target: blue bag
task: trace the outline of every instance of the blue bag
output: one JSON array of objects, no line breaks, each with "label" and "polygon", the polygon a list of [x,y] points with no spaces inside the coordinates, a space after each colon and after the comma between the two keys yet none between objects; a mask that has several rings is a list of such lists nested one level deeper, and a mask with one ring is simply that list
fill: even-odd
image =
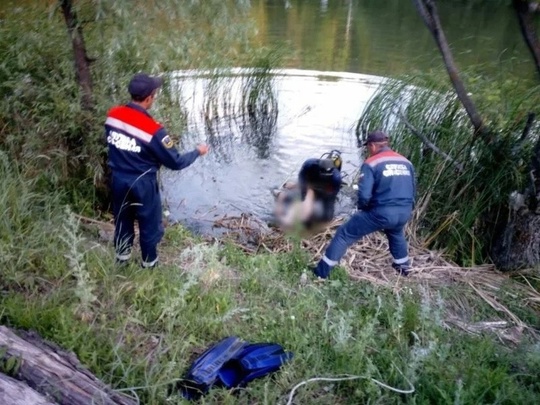
[{"label": "blue bag", "polygon": [[211,387],[215,386],[229,388],[243,387],[252,380],[265,376],[277,370],[286,362],[293,358],[293,353],[284,351],[281,345],[273,343],[262,343],[250,344],[236,337],[232,336],[222,340],[207,350],[192,363],[183,380],[178,382],[175,386],[176,390],[186,399],[195,400],[208,392]]},{"label": "blue bag", "polygon": [[218,372],[219,383],[228,388],[241,387],[245,386],[248,382],[278,370],[284,363],[292,359],[293,355],[291,352],[285,352],[281,345],[273,343],[258,343],[254,344],[249,344],[242,349],[235,357],[225,363]]}]

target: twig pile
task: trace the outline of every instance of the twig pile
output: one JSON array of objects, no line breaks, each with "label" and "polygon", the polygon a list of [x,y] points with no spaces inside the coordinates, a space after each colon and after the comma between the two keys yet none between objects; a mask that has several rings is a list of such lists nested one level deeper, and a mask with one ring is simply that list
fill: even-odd
[{"label": "twig pile", "polygon": [[[470,267],[461,267],[444,257],[443,253],[428,250],[412,238],[408,253],[412,260],[412,271],[408,278],[399,276],[391,267],[392,259],[390,255],[386,238],[383,233],[374,233],[364,238],[349,248],[339,265],[345,268],[352,279],[358,281],[365,281],[396,290],[406,288],[409,283],[422,283],[432,287],[432,291],[436,291],[439,286],[460,284],[470,289],[498,312],[505,316],[520,329],[529,327],[500,301],[501,291],[521,300],[524,304],[540,312],[540,293],[527,282],[527,276],[535,277],[530,271],[508,274],[497,271],[493,265],[487,264]],[[294,251],[295,244],[292,238],[280,230],[266,226],[254,218],[249,218],[253,227],[249,228],[246,217],[237,218],[227,217],[228,235],[229,240],[251,254],[267,252],[272,253],[281,253]],[[319,260],[337,228],[344,222],[342,218],[337,218],[322,229],[312,231],[301,238],[301,246],[309,252],[315,261]],[[511,282],[511,277],[521,277],[526,283]]]}]

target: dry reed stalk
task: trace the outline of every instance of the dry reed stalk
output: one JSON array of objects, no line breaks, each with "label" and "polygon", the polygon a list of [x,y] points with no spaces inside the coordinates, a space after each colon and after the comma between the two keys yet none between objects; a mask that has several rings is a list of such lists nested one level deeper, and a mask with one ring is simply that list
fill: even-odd
[{"label": "dry reed stalk", "polygon": [[[518,328],[528,328],[525,323],[497,299],[496,294],[505,286],[505,292],[521,298],[522,302],[540,312],[540,292],[533,288],[530,283],[509,283],[511,275],[497,271],[492,264],[482,264],[477,266],[461,267],[445,257],[443,252],[431,251],[425,248],[423,243],[414,238],[410,238],[409,254],[412,258],[412,271],[409,277],[403,278],[390,268],[391,260],[387,241],[382,233],[373,233],[349,248],[340,265],[345,268],[352,280],[363,281],[398,291],[411,283],[423,283],[432,287],[459,284],[470,288],[489,305],[498,312],[503,312]],[[258,225],[249,231],[251,236],[257,234],[257,245],[249,252],[255,254],[263,251],[273,253],[283,253],[292,251],[294,246],[282,231]],[[339,218],[329,223],[326,227],[303,235],[301,246],[309,252],[315,260],[319,259],[338,227],[343,223],[343,219]],[[245,232],[249,227],[242,221],[228,217],[229,230],[238,225]],[[236,231],[228,234],[240,244],[247,239]],[[458,297],[455,305],[459,306]],[[526,271],[522,277],[526,279]],[[462,302],[462,308],[467,307]]]}]

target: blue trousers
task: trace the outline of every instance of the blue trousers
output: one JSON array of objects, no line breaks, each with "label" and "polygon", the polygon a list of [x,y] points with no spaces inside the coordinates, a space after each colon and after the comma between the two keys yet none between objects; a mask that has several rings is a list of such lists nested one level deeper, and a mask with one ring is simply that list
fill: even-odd
[{"label": "blue trousers", "polygon": [[155,173],[138,176],[121,173],[113,173],[112,180],[113,209],[115,220],[115,235],[114,239],[117,258],[124,259],[129,257],[134,239],[134,221],[138,219],[140,238],[140,244],[143,263],[150,263],[158,259],[157,246],[164,234],[164,230],[162,222],[162,208],[158,182]]},{"label": "blue trousers", "polygon": [[345,223],[340,226],[314,271],[316,275],[323,278],[327,278],[332,268],[339,263],[349,246],[360,240],[363,237],[376,231],[383,231],[388,239],[390,252],[393,257],[395,264],[404,265],[409,265],[408,250],[408,244],[404,235],[404,227],[411,216],[412,209],[408,207],[383,207],[368,211],[358,211]]}]

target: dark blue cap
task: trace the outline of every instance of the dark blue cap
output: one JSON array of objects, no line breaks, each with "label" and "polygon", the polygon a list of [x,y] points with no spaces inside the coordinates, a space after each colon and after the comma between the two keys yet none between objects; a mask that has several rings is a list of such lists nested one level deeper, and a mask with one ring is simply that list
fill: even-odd
[{"label": "dark blue cap", "polygon": [[153,77],[143,73],[141,73],[134,75],[128,86],[128,90],[133,98],[144,99],[149,96],[157,89],[163,84],[163,80],[159,77]]},{"label": "dark blue cap", "polygon": [[387,134],[382,131],[377,130],[369,133],[364,143],[363,144],[364,146],[368,144],[369,143],[383,142],[388,141],[389,138]]}]

